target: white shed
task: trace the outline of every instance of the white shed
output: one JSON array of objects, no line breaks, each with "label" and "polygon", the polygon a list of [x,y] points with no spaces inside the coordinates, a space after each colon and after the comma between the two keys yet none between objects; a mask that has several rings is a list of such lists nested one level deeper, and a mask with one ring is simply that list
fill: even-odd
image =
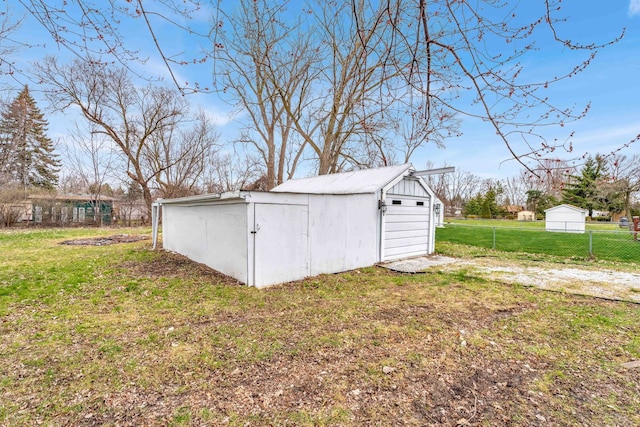
[{"label": "white shed", "polygon": [[[412,176],[413,168],[410,164],[342,173],[288,181],[269,192],[247,191],[161,200],[156,205],[162,207],[163,247],[205,264],[250,286],[262,287],[325,273],[334,273],[372,265],[382,261],[432,253],[435,245],[434,194],[420,177]],[[154,239],[157,232],[157,214],[154,223]]]},{"label": "white shed", "polygon": [[546,231],[558,232],[585,233],[585,222],[588,211],[581,208],[566,204],[562,204],[545,210]]},{"label": "white shed", "polygon": [[517,213],[517,220],[520,221],[534,221],[535,219],[535,213],[531,211],[525,210]]}]

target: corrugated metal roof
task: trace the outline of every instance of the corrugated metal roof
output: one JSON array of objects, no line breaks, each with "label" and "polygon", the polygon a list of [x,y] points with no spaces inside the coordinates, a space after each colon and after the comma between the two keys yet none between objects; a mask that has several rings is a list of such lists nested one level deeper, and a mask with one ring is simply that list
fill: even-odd
[{"label": "corrugated metal roof", "polygon": [[334,174],[322,175],[314,177],[290,180],[278,186],[270,191],[274,192],[302,193],[315,194],[352,194],[373,193],[377,191],[411,168],[413,168],[410,163],[400,165],[354,171]]},{"label": "corrugated metal roof", "polygon": [[183,203],[206,202],[210,202],[216,200],[223,200],[242,199],[243,197],[242,192],[237,191],[233,192],[215,193],[200,195],[183,197],[179,198],[169,199],[158,199],[156,202],[159,204],[178,204]]}]

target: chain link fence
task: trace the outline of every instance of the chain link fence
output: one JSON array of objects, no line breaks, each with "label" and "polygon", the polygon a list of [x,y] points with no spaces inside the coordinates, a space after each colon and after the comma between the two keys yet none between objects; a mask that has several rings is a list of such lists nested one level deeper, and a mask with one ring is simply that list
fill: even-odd
[{"label": "chain link fence", "polygon": [[591,258],[615,261],[640,263],[640,233],[628,228],[613,228],[609,230],[585,228],[584,232],[572,226],[565,230],[548,231],[541,227],[498,227],[452,223],[448,223],[442,228],[437,229],[436,236],[436,242],[447,242],[487,248],[503,251],[553,255],[563,257]]}]

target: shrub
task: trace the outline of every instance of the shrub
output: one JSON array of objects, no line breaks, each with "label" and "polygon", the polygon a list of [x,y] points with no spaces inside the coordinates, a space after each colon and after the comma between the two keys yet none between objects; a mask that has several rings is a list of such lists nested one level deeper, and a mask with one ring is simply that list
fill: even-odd
[{"label": "shrub", "polygon": [[18,222],[24,213],[25,207],[23,202],[24,200],[24,192],[17,186],[8,186],[0,190],[0,226],[8,227]]}]

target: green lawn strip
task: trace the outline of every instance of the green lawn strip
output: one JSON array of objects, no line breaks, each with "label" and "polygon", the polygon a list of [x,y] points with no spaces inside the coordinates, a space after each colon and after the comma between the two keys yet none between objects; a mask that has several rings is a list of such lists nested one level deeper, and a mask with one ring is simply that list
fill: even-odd
[{"label": "green lawn strip", "polygon": [[[531,229],[539,229],[544,230],[546,225],[545,220],[533,221],[501,220],[487,219],[460,219],[446,218],[445,223],[456,224],[470,226],[493,227],[501,227]],[[585,224],[587,231],[592,230],[618,231],[622,230],[617,223],[613,222],[597,221],[587,221]]]},{"label": "green lawn strip", "polygon": [[473,246],[507,252],[519,252],[567,258],[590,259],[590,250],[595,259],[611,261],[640,263],[640,242],[634,241],[628,232],[602,232],[594,231],[591,236],[588,232],[583,234],[575,233],[556,233],[533,229],[517,229],[506,227],[499,228],[470,226],[451,225],[437,229],[436,238],[438,243],[448,242],[449,243]]},{"label": "green lawn strip", "polygon": [[[620,368],[622,362],[640,358],[640,325],[637,305],[601,301],[494,283],[459,273],[400,275],[375,267],[334,275],[326,275],[262,290],[243,287],[172,254],[149,250],[149,242],[80,248],[56,245],[63,235],[41,240],[34,264],[20,263],[11,273],[27,275],[56,267],[28,289],[8,287],[0,301],[2,340],[0,344],[1,394],[0,423],[12,425],[51,424],[214,424],[331,425],[384,423],[447,424],[465,418],[480,424],[530,425],[538,415],[572,424],[576,410],[581,424],[603,425],[618,415],[629,425],[640,424],[639,416],[627,408],[640,400],[639,373]],[[62,285],[76,265],[87,279],[66,290]],[[21,244],[9,242],[5,247],[16,247],[5,259],[21,259]]]}]

